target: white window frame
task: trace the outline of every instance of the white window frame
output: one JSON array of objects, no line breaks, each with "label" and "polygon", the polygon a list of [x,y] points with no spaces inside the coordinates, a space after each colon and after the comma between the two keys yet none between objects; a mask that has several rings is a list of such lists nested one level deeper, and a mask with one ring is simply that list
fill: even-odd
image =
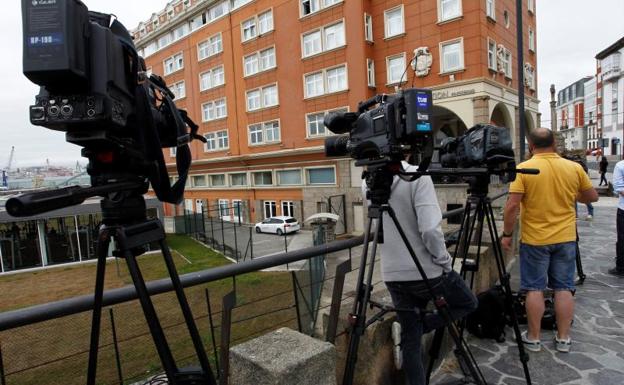
[{"label": "white window frame", "polygon": [[[274,25],[272,8],[267,10],[259,13],[241,22],[241,42],[245,43],[274,30]],[[270,25],[268,25],[266,30],[261,30],[260,17],[270,13]],[[245,23],[252,22],[251,26],[253,27],[253,32],[246,38],[245,31]]]},{"label": "white window frame", "polygon": [[[463,1],[461,0],[437,0],[438,12],[438,23],[442,23],[455,20],[461,18],[463,15]],[[447,2],[448,1],[457,1],[459,4],[458,10],[458,14],[449,16],[448,18],[444,18],[443,11],[443,2]]]},{"label": "white window frame", "polygon": [[[345,22],[344,18],[339,20],[335,21],[318,28],[304,32],[301,36],[301,46],[302,58],[311,57],[320,54],[324,52],[332,51],[346,46],[346,35]],[[327,30],[332,27],[339,25],[342,24],[342,41],[337,45],[333,47],[328,47],[327,40]],[[320,49],[317,51],[315,50],[309,53],[306,53],[306,49],[305,38],[314,34],[318,34],[320,39],[319,46]],[[314,43],[313,47],[317,45]]]},{"label": "white window frame", "polygon": [[[268,84],[251,90],[246,91],[246,111],[248,112],[279,106],[279,94],[278,87],[277,83]],[[249,103],[249,94],[253,92],[259,92],[259,102],[257,108],[250,108]],[[276,96],[275,100],[275,104],[267,104],[265,99],[266,95],[266,90],[275,87],[275,92]]]},{"label": "white window frame", "polygon": [[[247,126],[248,142],[249,146],[256,146],[268,144],[273,144],[281,142],[281,124],[280,119],[274,119],[266,121],[251,124]],[[252,142],[252,134],[251,130],[253,126],[253,128],[259,127],[259,130],[261,137],[260,141]],[[277,123],[277,138],[273,134],[273,139],[267,141],[267,132],[272,131],[275,129],[273,126],[270,127],[267,125]]]},{"label": "white window frame", "polygon": [[[195,175],[189,175],[191,182],[191,187],[194,188],[204,188],[208,187],[208,179],[205,174],[197,174]],[[203,177],[204,181],[204,185],[197,185],[195,182],[195,178],[198,177]]]},{"label": "white window frame", "polygon": [[[281,200],[281,208],[282,214],[283,216],[287,216],[294,217],[294,201],[287,200],[283,200],[282,202]],[[286,206],[287,210],[283,210]]]},{"label": "white window frame", "polygon": [[[225,130],[220,130],[208,132],[203,135],[207,141],[204,145],[204,152],[213,152],[227,150],[229,149],[229,134],[227,129]],[[209,143],[213,143],[214,148],[209,148]],[[227,146],[223,142],[223,137],[227,142]],[[219,135],[224,133],[225,133],[224,137],[223,134],[220,138]]]},{"label": "white window frame", "polygon": [[[222,34],[220,32],[213,35],[202,41],[197,44],[198,61],[201,61],[218,54],[222,52],[223,50]],[[214,44],[213,39],[218,37],[219,42],[218,45],[219,49],[214,51]],[[207,56],[202,56],[202,44],[207,44],[206,48],[207,52]]]},{"label": "white window frame", "polygon": [[[405,32],[405,20],[404,7],[402,3],[401,5],[388,9],[384,11],[384,35],[386,39],[394,37],[403,35]],[[401,31],[391,34],[390,25],[388,19],[388,14],[395,11],[400,9],[401,23]]]},{"label": "white window frame", "polygon": [[[488,59],[488,69],[492,70],[493,71],[497,71],[497,46],[496,41],[488,37],[487,41],[488,47],[487,45]],[[490,45],[493,44],[493,51],[490,51]],[[492,58],[493,58],[492,62],[490,62],[490,53],[492,54]]]},{"label": "white window frame", "polygon": [[[303,185],[303,177],[301,168],[287,168],[285,169],[279,169],[275,170],[276,184],[278,186],[298,186]],[[285,172],[287,171],[298,171],[299,175],[299,183],[282,183],[280,179],[280,172]]]},{"label": "white window frame", "polygon": [[[170,75],[174,73],[183,69],[184,67],[184,56],[182,51],[179,52],[169,57],[168,57],[164,60],[163,61],[163,74],[166,76]],[[171,71],[167,71],[167,61],[168,61],[171,60],[172,62],[172,67]]]},{"label": "white window frame", "polygon": [[[210,187],[215,188],[221,188],[226,187],[228,186],[227,181],[228,183],[227,178],[225,173],[216,173],[212,174],[207,174],[208,180]],[[222,176],[223,178],[223,185],[214,185],[213,182],[212,178],[217,176]]]},{"label": "white window frame", "polygon": [[367,71],[367,85],[372,88],[376,87],[375,72],[375,63],[373,59],[369,58],[366,59],[367,65],[366,63]]},{"label": "white window frame", "polygon": [[[233,172],[228,174],[229,184],[232,187],[244,187],[249,186],[249,174],[246,172]],[[243,184],[234,184],[233,181],[232,177],[236,175],[244,175],[245,177],[245,183]]]},{"label": "white window frame", "polygon": [[324,125],[322,125],[323,133],[312,134],[310,128],[310,122],[309,117],[313,115],[323,115],[323,118],[330,113],[339,111],[344,112],[348,112],[349,110],[348,106],[342,106],[344,107],[339,107],[326,110],[317,111],[306,113],[305,119],[306,131],[306,138],[310,139],[321,138],[328,136],[333,135]]},{"label": "white window frame", "polygon": [[[199,88],[200,92],[208,90],[221,86],[225,85],[225,81],[224,66],[220,65],[203,72],[199,74]],[[218,72],[218,70],[221,70],[222,76],[222,83],[215,83],[215,76]],[[204,76],[207,76],[208,82],[207,86],[204,86],[203,82]]]},{"label": "white window frame", "polygon": [[[177,82],[172,85],[171,90],[174,94],[175,96],[174,100],[178,101],[179,100],[183,99],[186,97],[185,90],[185,82],[186,81],[182,80]],[[180,89],[179,85],[182,85],[182,92],[180,95],[179,90]]]},{"label": "white window frame", "polygon": [[529,25],[528,31],[529,47],[529,51],[534,52],[536,51],[535,42],[535,34],[532,28]]},{"label": "white window frame", "polygon": [[[256,16],[254,16],[241,22],[241,42],[246,42],[256,38],[258,36],[257,25],[258,21]],[[245,31],[249,31],[248,35]]]},{"label": "white window frame", "polygon": [[535,0],[527,0],[527,8],[528,12],[533,13],[535,13]]},{"label": "white window frame", "polygon": [[[334,165],[327,165],[329,166],[324,166],[308,167],[304,168],[306,186],[326,186],[337,185],[337,181],[336,168]],[[333,183],[311,183],[310,180],[309,174],[309,170],[320,169],[329,169],[329,168],[333,169],[334,181]]]},{"label": "white window frame", "polygon": [[[325,9],[341,3],[345,0],[298,0],[300,11],[300,18],[309,17],[307,16],[313,15]],[[307,13],[304,13],[304,3],[315,4],[317,8],[313,10],[310,6],[311,11]]]},{"label": "white window frame", "polygon": [[[227,105],[226,98],[225,97],[207,102],[201,104],[202,118],[202,122],[206,122],[218,120],[227,118]],[[221,117],[217,115],[217,103],[223,101],[224,113]],[[208,110],[208,116],[207,118],[204,112],[205,106],[207,106]],[[210,118],[210,109],[212,109],[213,116],[214,117]]]},{"label": "white window frame", "polygon": [[372,19],[372,15],[368,14],[369,13],[364,13],[364,21],[365,37],[365,41],[370,42],[374,42],[373,31],[373,27],[372,23],[373,23]]},{"label": "white window frame", "polygon": [[[250,172],[251,176],[250,184],[251,186],[264,187],[274,186],[275,185],[274,180],[274,175],[273,170],[269,169],[265,169],[267,170],[254,170]],[[256,184],[255,175],[261,173],[267,173],[271,174],[271,184]]]},{"label": "white window frame", "polygon": [[[463,37],[445,41],[439,43],[440,63],[440,74],[445,74],[454,73],[459,71],[463,71],[465,69]],[[448,46],[459,43],[460,56],[459,57],[459,66],[455,68],[445,68],[444,55],[444,47]]]},{"label": "white window frame", "polygon": [[[244,56],[242,57],[243,63],[244,77],[248,77],[256,75],[256,74],[271,70],[277,67],[276,53],[276,49],[274,45],[263,49]],[[264,63],[264,59],[261,54],[270,50],[273,50],[272,56],[273,58],[271,66],[265,67]],[[257,67],[255,72],[247,72],[247,63],[246,61],[248,58],[255,59],[257,63]]]},{"label": "white window frame", "polygon": [[[401,78],[397,79],[391,79],[390,66],[390,61],[394,59],[399,59],[399,58],[403,60],[403,70],[401,73],[400,77],[402,77],[402,75],[406,73],[406,53],[404,52],[399,54],[387,56],[386,59],[386,83],[387,85],[398,84],[401,80]],[[407,76],[405,79],[407,80]]]},{"label": "white window frame", "polygon": [[[349,81],[348,68],[347,63],[343,63],[338,65],[322,69],[322,70],[312,72],[303,74],[304,95],[304,99],[307,99],[336,93],[343,92],[349,89]],[[331,92],[328,91],[328,87],[327,72],[341,67],[344,67],[345,71],[345,87],[336,90]],[[321,74],[323,86],[322,93],[312,95],[308,95],[307,86],[307,77]]]},{"label": "white window frame", "polygon": [[[277,216],[277,202],[274,200],[264,200],[263,203],[263,211],[264,219],[266,219]],[[267,213],[267,209],[268,207],[268,211]],[[263,186],[265,185],[260,185]]]},{"label": "white window frame", "polygon": [[496,0],[485,0],[486,4],[486,16],[492,20],[496,20]]},{"label": "white window frame", "polygon": [[511,79],[513,78],[513,56],[511,52],[508,48],[504,47],[504,56],[503,63],[504,73],[506,78]]}]

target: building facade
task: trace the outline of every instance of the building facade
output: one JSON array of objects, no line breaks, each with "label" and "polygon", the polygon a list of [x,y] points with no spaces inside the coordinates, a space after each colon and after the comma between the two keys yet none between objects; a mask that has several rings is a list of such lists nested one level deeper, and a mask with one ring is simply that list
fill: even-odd
[{"label": "building facade", "polygon": [[568,150],[581,149],[585,149],[587,140],[585,122],[585,83],[591,81],[592,77],[585,77],[559,91],[558,95],[556,112],[559,126],[558,129],[565,141],[565,148]]},{"label": "building facade", "polygon": [[601,138],[599,134],[597,122],[597,83],[595,77],[592,77],[584,83],[584,121],[585,125],[586,149],[591,150],[597,149],[601,147]]},{"label": "building facade", "polygon": [[624,37],[596,55],[597,65],[597,78],[598,130],[603,138],[604,154],[623,156],[622,143],[624,132],[624,71],[622,70],[624,66]]},{"label": "building facade", "polygon": [[[186,210],[215,209],[223,218],[256,221],[272,215],[292,215],[301,220],[319,211],[330,211],[341,214],[343,231],[362,230],[361,172],[350,159],[329,159],[324,156],[323,141],[330,133],[323,125],[323,117],[331,111],[355,111],[359,102],[379,93],[394,93],[398,86],[431,88],[433,92],[436,141],[460,134],[476,123],[491,123],[510,128],[515,139],[518,135],[518,114],[515,2],[510,0],[426,0],[412,1],[390,0],[354,1],[332,0],[294,0],[277,2],[266,0],[176,0],[133,30],[136,44],[151,71],[164,77],[177,96],[176,103],[200,124],[200,133],[206,137],[208,143],[192,142],[193,164],[185,202]],[[524,54],[527,130],[539,124],[537,90],[535,2],[524,0]],[[174,150],[165,153],[169,166],[174,169]],[[166,214],[171,215],[175,209],[167,206]]]}]

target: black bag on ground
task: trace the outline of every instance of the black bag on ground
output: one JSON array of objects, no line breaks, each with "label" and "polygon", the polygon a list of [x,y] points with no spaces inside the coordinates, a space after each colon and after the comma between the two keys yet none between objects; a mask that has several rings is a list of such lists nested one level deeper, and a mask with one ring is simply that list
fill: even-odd
[{"label": "black bag on ground", "polygon": [[478,303],[477,310],[467,316],[466,321],[466,327],[468,331],[477,337],[482,338],[490,338],[500,342],[505,341],[505,333],[504,329],[507,322],[505,308],[505,294],[500,284],[477,295]]},{"label": "black bag on ground", "polygon": [[[541,328],[545,330],[556,330],[556,317],[554,309],[554,302],[552,297],[545,295],[545,310],[541,322]],[[513,309],[515,310],[517,319],[519,324],[526,324],[527,320],[525,303],[526,301],[526,293],[522,292],[512,292],[513,302]],[[509,324],[511,323],[511,319],[509,319]]]}]

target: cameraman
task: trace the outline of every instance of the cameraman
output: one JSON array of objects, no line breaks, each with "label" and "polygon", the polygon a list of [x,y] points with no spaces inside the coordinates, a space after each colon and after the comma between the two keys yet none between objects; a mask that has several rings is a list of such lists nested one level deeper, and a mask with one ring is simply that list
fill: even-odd
[{"label": "cameraman", "polygon": [[[436,294],[444,295],[453,319],[460,319],[477,308],[477,300],[458,273],[452,270],[451,258],[446,249],[444,238],[441,228],[442,215],[430,176],[423,176],[412,182],[408,182],[395,175],[392,183],[389,204],[394,210],[397,218],[419,261],[423,268],[431,286]],[[426,313],[425,308],[432,298],[394,223],[387,212],[383,213],[383,229],[384,243],[380,245],[382,277],[391,295],[401,326],[401,345],[404,361],[403,367],[406,373],[410,385],[418,385],[425,384],[425,374],[421,357],[421,335],[446,325],[444,319],[436,313]],[[418,168],[402,161],[403,170],[414,173]],[[363,186],[364,193],[367,187],[364,181]]]}]

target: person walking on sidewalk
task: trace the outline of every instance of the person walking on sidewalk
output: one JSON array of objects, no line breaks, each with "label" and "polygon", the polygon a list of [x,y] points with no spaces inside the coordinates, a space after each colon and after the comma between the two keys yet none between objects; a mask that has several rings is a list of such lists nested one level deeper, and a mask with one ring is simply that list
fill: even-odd
[{"label": "person walking on sidewalk", "polygon": [[509,194],[504,213],[504,225],[501,244],[506,251],[511,249],[512,234],[519,211],[521,212],[520,277],[522,290],[527,291],[526,308],[529,330],[521,335],[527,349],[531,351],[541,351],[540,330],[545,306],[543,293],[547,285],[555,291],[555,308],[557,323],[557,334],[555,338],[555,346],[558,351],[569,352],[571,345],[569,333],[574,311],[574,303],[576,256],[576,227],[574,201],[585,203],[598,201],[598,195],[587,175],[579,164],[562,158],[556,152],[553,132],[545,128],[539,128],[530,132],[528,138],[532,158],[518,165],[519,168],[538,168],[541,174],[535,175],[518,174],[515,181],[510,184]]},{"label": "person walking on sidewalk", "polygon": [[619,199],[618,206],[616,224],[617,233],[616,250],[616,266],[613,268],[608,270],[609,273],[617,276],[624,277],[624,159],[615,165],[613,176],[613,184],[614,192],[618,194]]},{"label": "person walking on sidewalk", "polygon": [[606,177],[608,162],[605,156],[603,156],[599,164],[599,172],[601,176],[599,186],[602,186],[603,182],[603,180],[606,187],[608,184]]}]

